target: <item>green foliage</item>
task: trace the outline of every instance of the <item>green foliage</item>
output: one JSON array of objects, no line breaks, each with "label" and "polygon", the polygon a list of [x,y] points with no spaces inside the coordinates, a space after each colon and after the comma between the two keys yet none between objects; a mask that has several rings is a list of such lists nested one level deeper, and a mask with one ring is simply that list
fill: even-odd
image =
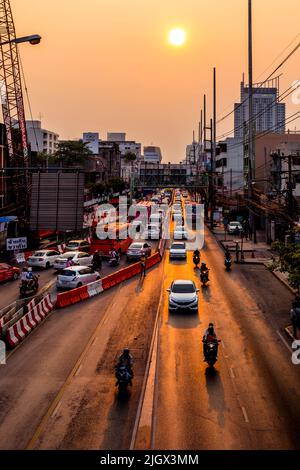
[{"label": "green foliage", "polygon": [[124,157],[125,161],[128,162],[132,162],[136,160],[136,158],[137,158],[135,153],[131,152],[127,152]]},{"label": "green foliage", "polygon": [[275,262],[271,265],[270,269],[273,268],[275,269],[278,268],[283,272],[287,272],[289,281],[291,286],[299,290],[300,284],[300,244],[293,243],[285,245],[285,244],[279,241],[275,241],[272,245],[272,249],[277,251],[279,255],[279,259],[277,263]]},{"label": "green foliage", "polygon": [[81,141],[67,141],[63,142],[60,142],[55,153],[51,159],[53,163],[60,164],[63,166],[82,165],[88,156],[92,155],[92,153],[87,146],[87,144]]},{"label": "green foliage", "polygon": [[126,185],[123,179],[118,177],[113,177],[115,178],[110,178],[106,183],[106,187],[108,190],[112,190],[115,192],[122,192],[126,187]]}]

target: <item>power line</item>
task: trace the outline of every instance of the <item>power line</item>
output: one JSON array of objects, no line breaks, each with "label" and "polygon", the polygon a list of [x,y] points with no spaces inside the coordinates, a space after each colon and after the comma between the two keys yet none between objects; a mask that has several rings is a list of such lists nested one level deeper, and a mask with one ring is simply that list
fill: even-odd
[{"label": "power line", "polygon": [[[297,45],[286,57],[272,72],[264,81],[260,83],[259,87],[255,89],[260,89],[274,74],[275,72],[279,70],[290,57],[297,51],[300,46],[300,41]],[[235,107],[232,111],[228,113],[217,121],[217,125],[223,121],[232,114],[234,113],[234,111],[238,109],[245,103],[249,100],[249,96],[248,96],[244,100]]]}]

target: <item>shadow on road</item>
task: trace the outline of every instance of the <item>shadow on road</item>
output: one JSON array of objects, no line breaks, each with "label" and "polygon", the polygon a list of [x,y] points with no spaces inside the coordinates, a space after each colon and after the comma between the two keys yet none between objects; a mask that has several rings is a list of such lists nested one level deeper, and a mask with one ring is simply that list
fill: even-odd
[{"label": "shadow on road", "polygon": [[206,386],[209,399],[209,409],[217,412],[218,416],[218,422],[220,426],[224,427],[225,423],[225,414],[224,416],[225,408],[224,390],[223,386],[219,371],[215,368],[207,367],[205,371]]},{"label": "shadow on road", "polygon": [[174,328],[184,329],[188,329],[195,328],[201,323],[199,316],[199,313],[180,312],[172,313],[169,312],[168,319],[168,325],[169,325]]}]

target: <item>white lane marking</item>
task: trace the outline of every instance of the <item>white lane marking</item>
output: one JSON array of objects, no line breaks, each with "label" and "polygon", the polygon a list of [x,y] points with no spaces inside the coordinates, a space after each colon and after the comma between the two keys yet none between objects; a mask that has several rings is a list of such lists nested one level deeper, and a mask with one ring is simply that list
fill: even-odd
[{"label": "white lane marking", "polygon": [[222,341],[222,345],[223,349],[226,349],[225,346],[223,339]]},{"label": "white lane marking", "polygon": [[235,379],[235,375],[233,369],[234,368],[230,368],[230,373],[232,378]]},{"label": "white lane marking", "polygon": [[52,419],[56,414],[62,403],[60,400],[59,402],[55,408],[51,416]]},{"label": "white lane marking", "polygon": [[[97,335],[93,340],[90,347],[92,347],[97,339]],[[103,323],[104,325],[104,322]]]},{"label": "white lane marking", "polygon": [[290,346],[280,332],[280,331],[277,330],[277,333],[280,338],[285,345],[289,351],[290,352],[291,352],[291,348]]},{"label": "white lane marking", "polygon": [[243,414],[244,418],[246,423],[249,423],[249,421],[246,411],[246,410],[243,406],[241,407]]},{"label": "white lane marking", "polygon": [[82,368],[82,363],[78,368],[75,374],[75,377],[78,376]]}]

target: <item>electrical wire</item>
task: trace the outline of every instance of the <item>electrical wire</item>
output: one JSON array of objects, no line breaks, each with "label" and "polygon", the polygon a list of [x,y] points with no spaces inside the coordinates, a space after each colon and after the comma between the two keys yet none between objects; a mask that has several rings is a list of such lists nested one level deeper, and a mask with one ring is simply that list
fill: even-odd
[{"label": "electrical wire", "polygon": [[31,103],[30,101],[29,94],[27,86],[26,79],[23,66],[22,59],[19,50],[18,46],[17,48],[18,55],[20,66],[21,72],[23,80],[25,92],[28,104],[28,106],[32,123],[33,127],[34,134],[37,151],[39,152],[40,150],[35,127],[34,122],[32,111]]}]

